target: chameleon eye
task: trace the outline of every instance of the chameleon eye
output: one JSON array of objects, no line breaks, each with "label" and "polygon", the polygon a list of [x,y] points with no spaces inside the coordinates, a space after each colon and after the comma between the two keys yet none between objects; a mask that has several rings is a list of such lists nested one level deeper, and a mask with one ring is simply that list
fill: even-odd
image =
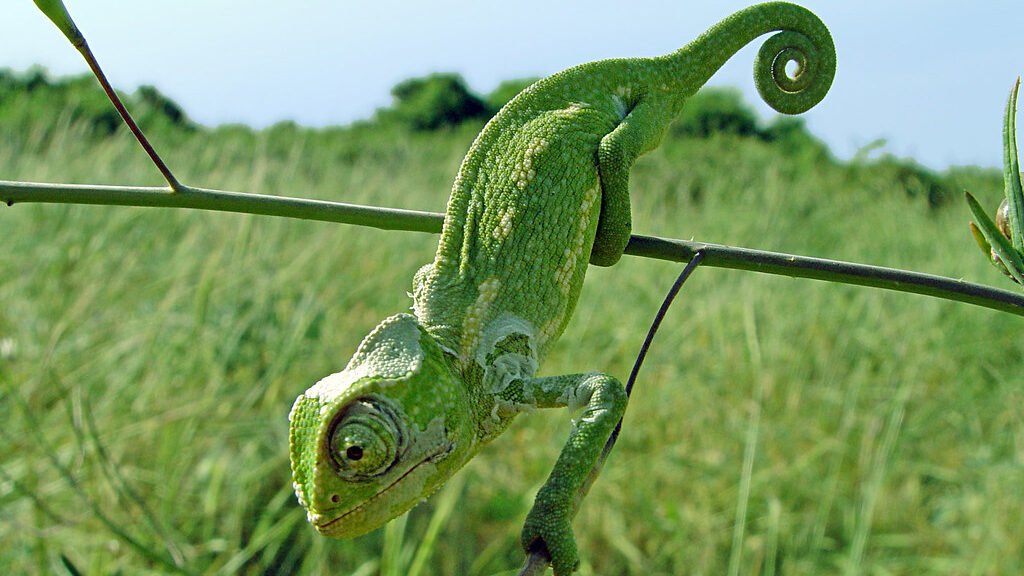
[{"label": "chameleon eye", "polygon": [[403,437],[394,410],[375,398],[358,401],[349,406],[338,418],[330,435],[330,452],[340,475],[348,480],[360,480],[369,479],[383,474],[396,462],[401,451]]},{"label": "chameleon eye", "polygon": [[361,459],[363,455],[363,451],[361,446],[355,445],[351,445],[346,450],[346,454],[347,458],[351,461],[357,461]]}]

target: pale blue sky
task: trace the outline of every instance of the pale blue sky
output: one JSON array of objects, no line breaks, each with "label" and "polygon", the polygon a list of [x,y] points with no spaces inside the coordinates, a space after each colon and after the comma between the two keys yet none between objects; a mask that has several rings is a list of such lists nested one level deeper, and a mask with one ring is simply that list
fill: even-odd
[{"label": "pale blue sky", "polygon": [[[435,71],[461,72],[473,89],[486,93],[504,79],[548,74],[581,62],[606,57],[657,55],[679,48],[724,16],[750,3],[745,1],[590,0],[586,2],[527,0],[508,2],[457,0],[402,2],[392,0],[271,2],[266,0],[64,0],[117,87],[131,89],[142,83],[156,85],[202,123],[242,122],[261,127],[286,118],[310,125],[349,123],[390,102],[389,88],[402,79]],[[937,168],[960,164],[1000,165],[1002,112],[1012,81],[1024,71],[1024,4],[1019,0],[804,0],[831,28],[838,50],[839,72],[828,98],[805,116],[811,128],[843,159],[879,137],[889,140],[885,150]],[[59,74],[85,72],[85,64],[29,0],[4,0],[0,12],[0,67],[23,69],[36,62]],[[712,79],[711,84],[738,86],[755,102],[751,70],[757,42],[737,55]],[[770,111],[758,102],[758,111],[767,116]]]}]

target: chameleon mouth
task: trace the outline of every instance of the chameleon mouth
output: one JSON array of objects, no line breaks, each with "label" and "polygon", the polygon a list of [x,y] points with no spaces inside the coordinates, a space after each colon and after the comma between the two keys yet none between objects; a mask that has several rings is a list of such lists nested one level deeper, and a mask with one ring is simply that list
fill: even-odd
[{"label": "chameleon mouth", "polygon": [[[391,483],[359,505],[325,521],[321,520],[325,515],[316,513],[313,517],[313,524],[318,531],[326,535],[334,534],[343,535],[348,535],[340,523],[360,513],[365,513],[380,499],[426,464],[433,464],[451,452],[455,445],[445,442],[439,449],[411,467]],[[374,529],[391,519],[406,511],[427,495],[417,491],[416,497],[407,503],[402,503],[397,507],[393,507],[378,511],[368,512],[372,516],[381,515],[379,522],[375,522],[368,526],[363,525],[358,533],[350,534],[356,536]]]}]

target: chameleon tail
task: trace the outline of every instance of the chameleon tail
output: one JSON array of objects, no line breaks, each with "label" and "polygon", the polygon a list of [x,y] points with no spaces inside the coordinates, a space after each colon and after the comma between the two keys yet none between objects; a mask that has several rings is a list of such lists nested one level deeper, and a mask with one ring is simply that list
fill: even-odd
[{"label": "chameleon tail", "polygon": [[[683,100],[693,94],[736,52],[761,35],[777,30],[762,46],[755,61],[754,72],[755,84],[764,101],[776,111],[787,114],[798,114],[808,110],[822,100],[829,89],[835,74],[836,62],[835,48],[829,31],[817,16],[805,8],[785,2],[771,2],[753,6],[735,13],[720,22],[682,49],[665,57],[670,65],[672,80],[679,87]],[[797,65],[792,75],[787,74],[786,67],[791,61]]]}]

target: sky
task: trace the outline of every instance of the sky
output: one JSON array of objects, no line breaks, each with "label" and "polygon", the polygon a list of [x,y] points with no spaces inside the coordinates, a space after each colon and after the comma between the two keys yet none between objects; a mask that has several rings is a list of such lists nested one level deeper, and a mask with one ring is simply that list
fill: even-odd
[{"label": "sky", "polygon": [[[576,64],[600,58],[659,55],[680,48],[723,17],[751,3],[731,0],[590,0],[586,2],[551,0],[328,1],[273,2],[266,0],[64,0],[115,86],[128,90],[150,83],[182,105],[192,118],[206,125],[239,122],[262,127],[287,119],[313,126],[349,123],[391,103],[390,88],[403,79],[439,71],[460,73],[474,90],[484,94],[506,79],[547,75]],[[1019,0],[803,0],[830,27],[838,52],[838,73],[825,101],[804,115],[810,129],[844,160],[882,139],[886,144],[876,151],[914,159],[937,170],[956,165],[1001,166],[1002,117],[1013,80],[1024,72],[1024,4]],[[4,0],[0,5],[0,66],[22,70],[39,63],[56,75],[86,73],[85,63],[30,0]],[[732,58],[708,84],[739,87],[765,119],[774,115],[758,98],[751,76],[753,60],[760,42],[756,41]]]}]

